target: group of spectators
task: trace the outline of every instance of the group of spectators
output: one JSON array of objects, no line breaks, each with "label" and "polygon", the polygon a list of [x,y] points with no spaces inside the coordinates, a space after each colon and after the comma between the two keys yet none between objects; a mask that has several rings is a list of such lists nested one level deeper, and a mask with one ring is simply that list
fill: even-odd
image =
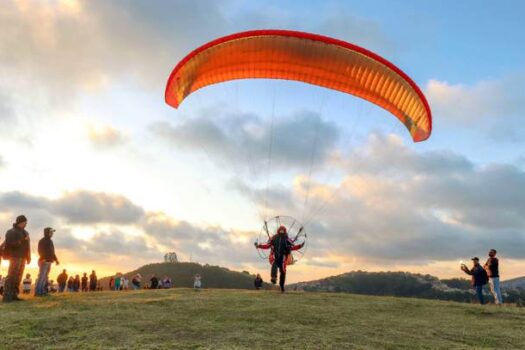
[{"label": "group of spectators", "polygon": [[[29,233],[25,230],[28,219],[23,215],[19,215],[11,229],[7,231],[4,242],[0,246],[0,259],[9,260],[8,276],[4,278],[0,275],[0,292],[3,296],[3,302],[19,301],[19,287],[22,283],[22,293],[27,294],[31,293],[32,279],[28,273],[22,281],[25,265],[31,263],[31,257]],[[35,288],[35,297],[44,296],[51,292],[83,292],[103,290],[94,270],[89,276],[84,272],[82,277],[77,275],[69,277],[65,269],[57,276],[58,290],[55,286],[54,282],[49,280],[49,273],[53,263],[59,264],[52,239],[55,230],[50,227],[46,227],[43,232],[43,236],[38,243],[38,252],[39,258],[38,262],[39,270]],[[468,268],[465,264],[461,264],[461,270],[472,277],[472,284],[476,291],[480,304],[485,304],[485,299],[483,293],[484,285],[489,284],[491,292],[494,298],[494,303],[498,305],[503,304],[499,278],[499,263],[496,250],[491,248],[487,262],[482,267],[477,256],[472,259],[472,267]],[[130,282],[132,290],[145,289],[173,288],[173,282],[169,275],[160,280],[156,274],[152,275],[148,283],[143,284],[143,277],[139,274],[135,274]],[[127,290],[131,287],[129,279],[120,272],[110,278],[109,285],[110,290]],[[202,286],[202,278],[198,273],[194,278],[194,288],[199,290]],[[263,287],[263,281],[258,274],[253,284],[257,290]]]},{"label": "group of spectators", "polygon": [[58,288],[58,292],[62,293],[66,291],[71,292],[79,292],[98,291],[102,290],[95,271],[93,270],[89,276],[85,272],[81,278],[78,274],[74,276],[68,276],[67,271],[64,269],[57,277]]},{"label": "group of spectators", "polygon": [[[142,275],[138,272],[131,280],[131,287],[133,290],[146,289],[168,289],[174,287],[173,281],[169,276],[165,275],[163,279],[159,279],[156,274],[153,274],[150,279],[149,282],[143,283]],[[130,286],[129,279],[121,273],[117,273],[116,275],[111,277],[109,282],[109,286],[110,290],[119,291],[128,290]]]},{"label": "group of spectators", "polygon": [[465,264],[461,264],[461,269],[467,274],[471,276],[471,283],[475,290],[480,304],[485,304],[485,300],[483,292],[485,285],[489,283],[490,291],[494,299],[494,304],[499,305],[503,304],[502,294],[500,288],[499,261],[496,256],[497,252],[495,249],[491,249],[488,254],[488,258],[485,264],[482,267],[478,257],[472,257],[472,267],[468,268]]}]

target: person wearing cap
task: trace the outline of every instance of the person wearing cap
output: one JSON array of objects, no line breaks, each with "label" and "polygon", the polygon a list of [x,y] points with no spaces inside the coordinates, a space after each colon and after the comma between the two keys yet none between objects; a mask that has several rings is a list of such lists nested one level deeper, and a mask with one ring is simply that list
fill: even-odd
[{"label": "person wearing cap", "polygon": [[5,282],[3,300],[5,302],[19,301],[18,295],[19,293],[19,288],[23,275],[26,263],[29,264],[31,261],[29,233],[25,229],[27,225],[27,218],[23,215],[16,217],[16,221],[11,229],[6,232],[3,257],[9,259],[9,265],[8,274]]},{"label": "person wearing cap", "polygon": [[497,305],[503,305],[502,293],[501,295],[499,276],[499,261],[496,256],[497,252],[495,249],[491,249],[488,254],[489,257],[484,266],[485,271],[486,271],[489,278],[489,282],[490,290],[494,298],[494,303]]},{"label": "person wearing cap", "polygon": [[473,263],[473,267],[470,269],[464,264],[461,265],[461,269],[467,274],[472,276],[472,286],[476,289],[476,293],[479,301],[481,305],[485,304],[483,293],[483,286],[487,284],[488,278],[487,274],[483,268],[479,263],[479,257],[475,257],[471,259]]},{"label": "person wearing cap", "polygon": [[37,282],[35,290],[35,296],[43,296],[48,294],[47,291],[48,279],[52,263],[56,262],[57,265],[59,265],[59,261],[55,253],[54,243],[53,245],[52,237],[55,231],[52,227],[48,227],[44,229],[44,237],[39,241],[38,246],[39,259],[38,261],[39,269],[39,273]]}]

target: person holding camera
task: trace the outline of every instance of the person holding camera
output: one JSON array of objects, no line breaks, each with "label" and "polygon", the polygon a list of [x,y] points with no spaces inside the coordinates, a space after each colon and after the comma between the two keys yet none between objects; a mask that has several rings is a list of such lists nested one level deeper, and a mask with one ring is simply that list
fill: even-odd
[{"label": "person holding camera", "polygon": [[479,263],[479,258],[477,257],[472,258],[473,265],[471,269],[470,269],[464,264],[461,265],[461,270],[467,274],[472,276],[472,286],[475,288],[478,299],[481,305],[485,304],[483,293],[483,286],[487,284],[488,280],[488,277],[486,272],[483,268]]}]

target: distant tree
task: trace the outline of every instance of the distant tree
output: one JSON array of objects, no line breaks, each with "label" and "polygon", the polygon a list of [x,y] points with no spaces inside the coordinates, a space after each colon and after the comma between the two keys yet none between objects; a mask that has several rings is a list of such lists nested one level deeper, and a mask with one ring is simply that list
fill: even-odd
[{"label": "distant tree", "polygon": [[471,284],[470,280],[462,278],[454,278],[450,279],[446,279],[440,280],[449,287],[458,289],[463,290],[467,290],[471,289]]},{"label": "distant tree", "polygon": [[164,255],[164,262],[169,263],[176,263],[178,262],[177,255],[175,252],[169,252]]}]

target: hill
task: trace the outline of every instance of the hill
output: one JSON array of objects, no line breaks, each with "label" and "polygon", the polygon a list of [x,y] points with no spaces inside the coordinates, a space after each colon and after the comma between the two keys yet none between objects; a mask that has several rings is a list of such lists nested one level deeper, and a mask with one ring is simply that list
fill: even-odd
[{"label": "hill", "polygon": [[[465,279],[457,279],[439,280],[436,276],[416,274],[405,272],[371,272],[355,271],[314,281],[297,283],[290,286],[290,288],[312,292],[341,292],[372,295],[412,297],[431,299],[448,300],[467,302],[471,302],[475,299],[473,291],[470,285],[470,281]],[[504,296],[505,302],[513,303],[519,300],[525,300],[525,292],[507,291]]]},{"label": "hill", "polygon": [[[138,273],[142,274],[143,282],[149,282],[150,277],[155,273],[160,279],[168,275],[172,280],[175,287],[180,287],[189,288],[193,287],[193,275],[200,274],[202,278],[202,283],[204,288],[247,289],[254,289],[253,283],[255,276],[246,271],[242,272],[233,271],[223,267],[207,265],[201,265],[197,263],[181,262],[179,263],[154,263],[143,266],[133,271],[128,272],[123,274],[130,280]],[[109,288],[109,277],[101,278],[101,284],[105,291]]]},{"label": "hill", "polygon": [[505,289],[525,289],[525,277],[518,277],[520,278],[516,278],[509,280],[504,281],[501,283],[501,287]]},{"label": "hill", "polygon": [[407,298],[377,297],[336,293],[315,293],[293,292],[282,295],[272,291],[224,290],[205,289],[198,292],[182,289],[117,292],[73,293],[9,304],[0,304],[0,333],[2,337],[0,349],[269,349],[426,349],[525,348],[525,338],[520,330],[525,327],[525,309],[513,307],[495,307]]}]

